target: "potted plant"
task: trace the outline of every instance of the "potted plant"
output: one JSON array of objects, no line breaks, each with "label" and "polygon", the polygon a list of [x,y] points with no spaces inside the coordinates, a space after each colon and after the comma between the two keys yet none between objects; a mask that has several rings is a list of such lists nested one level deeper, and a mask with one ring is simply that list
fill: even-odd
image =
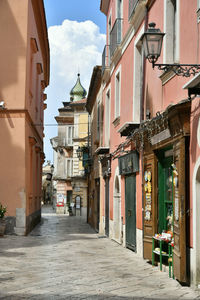
[{"label": "potted plant", "polygon": [[5,231],[6,226],[5,217],[4,219],[7,210],[6,207],[4,207],[0,202],[0,236],[3,236]]}]

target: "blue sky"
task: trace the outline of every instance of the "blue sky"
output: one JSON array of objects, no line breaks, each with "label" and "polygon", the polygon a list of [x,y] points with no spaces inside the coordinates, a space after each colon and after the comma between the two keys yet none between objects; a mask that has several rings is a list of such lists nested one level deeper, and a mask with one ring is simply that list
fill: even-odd
[{"label": "blue sky", "polygon": [[100,12],[100,0],[72,0],[74,1],[68,0],[44,0],[47,22],[47,26],[60,25],[62,24],[63,20],[67,19],[71,20],[82,21],[90,20],[99,26],[102,33],[105,33],[106,27],[106,22],[105,15]]},{"label": "blue sky", "polygon": [[77,79],[77,73],[80,72],[80,78],[82,84],[88,92],[88,89],[94,65],[101,65],[102,54],[105,43],[106,19],[105,15],[100,12],[100,0],[44,0],[47,23],[50,48],[50,84],[45,91],[47,94],[47,108],[44,117],[45,128],[44,151],[46,156],[46,160],[53,162],[53,150],[49,140],[57,135],[57,124],[54,117],[58,115],[58,108],[63,106],[62,101],[69,101],[69,94]]}]

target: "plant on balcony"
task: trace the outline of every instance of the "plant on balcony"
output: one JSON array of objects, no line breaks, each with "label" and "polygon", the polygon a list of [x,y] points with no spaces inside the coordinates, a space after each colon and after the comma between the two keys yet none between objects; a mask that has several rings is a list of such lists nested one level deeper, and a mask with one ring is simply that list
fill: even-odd
[{"label": "plant on balcony", "polygon": [[0,236],[3,236],[5,232],[6,224],[5,219],[4,219],[7,209],[7,208],[0,203]]}]

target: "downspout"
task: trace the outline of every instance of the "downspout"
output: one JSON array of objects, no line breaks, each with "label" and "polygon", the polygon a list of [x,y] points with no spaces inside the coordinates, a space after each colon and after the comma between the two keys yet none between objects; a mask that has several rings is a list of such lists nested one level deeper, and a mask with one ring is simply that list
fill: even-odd
[{"label": "downspout", "polygon": [[[87,175],[87,223],[89,223],[89,196],[90,190],[89,185],[90,179],[89,181],[90,177],[90,169],[91,165],[90,167],[88,163],[89,169],[88,169],[89,171]],[[89,160],[91,156],[90,141],[90,113],[88,113],[88,135],[87,139],[88,153],[88,158]]]},{"label": "downspout", "polygon": [[[145,82],[146,68],[146,59],[144,55],[144,51],[142,51],[143,60],[142,77],[141,93],[140,110],[140,124],[144,119],[144,113],[145,95],[145,86],[146,80]],[[143,242],[144,240],[144,222],[143,224],[144,216],[144,189],[143,185],[144,171],[144,153],[142,148],[141,155],[141,166],[142,184],[142,226]],[[145,31],[147,31],[148,25],[148,9],[146,5],[145,11],[144,30]],[[143,257],[144,255],[144,242],[143,244]]]}]

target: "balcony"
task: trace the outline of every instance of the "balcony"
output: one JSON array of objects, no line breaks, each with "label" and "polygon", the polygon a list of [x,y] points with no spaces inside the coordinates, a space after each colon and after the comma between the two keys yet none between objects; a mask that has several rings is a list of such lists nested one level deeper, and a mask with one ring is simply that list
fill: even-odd
[{"label": "balcony", "polygon": [[129,20],[131,18],[136,8],[136,7],[140,0],[129,0]]},{"label": "balcony", "polygon": [[65,138],[56,137],[52,139],[51,138],[51,143],[54,150],[55,148],[55,150],[60,147],[61,148],[69,148],[73,147],[73,141],[72,139],[68,139],[64,137]]},{"label": "balcony", "polygon": [[122,38],[122,23],[123,19],[119,18],[115,20],[115,22],[111,31],[110,36],[110,56],[114,56],[113,55],[117,47],[121,44]]},{"label": "balcony", "polygon": [[105,70],[110,67],[110,52],[109,45],[105,45],[102,56],[102,74],[104,74]]}]

